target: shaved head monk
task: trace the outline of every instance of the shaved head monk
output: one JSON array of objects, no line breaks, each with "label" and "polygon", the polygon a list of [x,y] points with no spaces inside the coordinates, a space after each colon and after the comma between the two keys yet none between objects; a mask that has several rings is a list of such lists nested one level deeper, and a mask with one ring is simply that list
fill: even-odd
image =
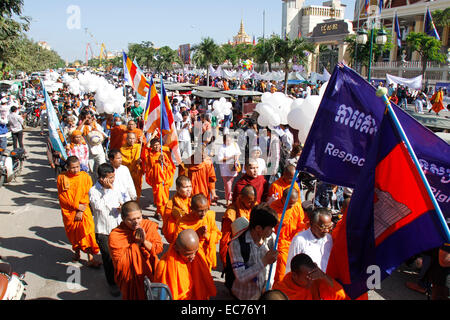
[{"label": "shaved head monk", "polygon": [[120,148],[120,152],[122,156],[122,164],[128,168],[130,172],[135,188],[137,196],[137,199],[139,199],[141,195],[142,186],[143,178],[143,172],[141,156],[141,145],[137,142],[135,133],[129,133],[125,136],[127,136],[125,145]]},{"label": "shaved head monk", "polygon": [[154,273],[158,260],[158,254],[162,252],[163,248],[162,239],[158,232],[158,225],[150,220],[143,219],[141,209],[139,205],[136,201],[128,201],[122,207],[122,223],[110,233],[109,240],[109,248],[115,271],[115,280],[121,291],[123,300],[146,300],[146,295],[144,285],[144,277],[147,276],[152,282],[154,279]]},{"label": "shaved head monk", "polygon": [[175,234],[177,227],[177,221],[181,218],[189,213],[191,205],[192,184],[190,180],[187,176],[181,175],[176,180],[176,192],[172,199],[166,204],[162,218],[163,221],[162,232],[169,244],[174,241]]},{"label": "shaved head monk", "polygon": [[161,146],[159,138],[154,138],[149,143],[144,150],[143,156],[146,180],[147,183],[152,187],[153,197],[153,201],[156,208],[155,218],[160,221],[165,206],[169,200],[169,191],[172,186],[176,167],[173,161],[170,148],[166,146]]},{"label": "shaved head monk", "polygon": [[275,290],[279,290],[286,294],[289,298],[289,300],[346,300],[348,298],[341,285],[336,281],[324,273],[313,261],[308,255],[302,253],[295,256],[291,262],[291,271],[280,281],[274,283],[273,288]]},{"label": "shaved head monk", "polygon": [[[296,168],[294,165],[287,165],[284,169],[281,177],[270,185],[268,193],[268,197],[270,197],[276,200],[281,198],[283,194],[283,191],[290,188],[293,179],[295,174]],[[295,183],[294,186],[295,190],[300,191],[298,184],[299,183]],[[300,198],[299,196],[298,201],[301,202]]]},{"label": "shaved head monk", "polygon": [[190,178],[192,185],[193,190],[192,191],[193,194],[198,194],[200,193],[206,196],[209,202],[210,203],[214,203],[218,199],[215,188],[216,179],[217,180],[213,162],[207,155],[206,149],[203,145],[192,155],[190,159],[190,163],[183,164],[179,166],[179,175],[184,175]]},{"label": "shaved head monk", "polygon": [[253,208],[257,203],[256,199],[257,193],[255,187],[251,185],[245,185],[240,192],[239,197],[238,195],[237,200],[230,205],[225,212],[222,218],[222,223],[221,227],[222,237],[220,241],[220,246],[219,250],[221,259],[224,267],[226,263],[226,257],[228,246],[228,244],[231,239],[231,225],[236,219],[240,217],[245,217],[248,221],[250,218],[250,213]]},{"label": "shaved head monk", "polygon": [[72,248],[75,252],[73,260],[80,261],[80,251],[87,253],[88,259],[88,266],[93,267],[99,267],[102,263],[95,259],[94,255],[98,254],[100,250],[95,238],[95,227],[93,217],[89,205],[89,191],[93,184],[90,176],[86,172],[80,171],[80,162],[76,156],[69,156],[66,161],[66,171],[59,175],[57,179],[57,185],[58,195],[65,231],[68,239],[72,245]]},{"label": "shaved head monk", "polygon": [[166,284],[171,290],[174,300],[206,300],[216,295],[216,288],[208,266],[203,253],[200,249],[199,238],[196,232],[192,229],[187,229],[180,232],[177,236],[176,240],[170,246],[168,251],[160,260],[156,269],[154,281]]},{"label": "shaved head monk", "polygon": [[197,194],[191,198],[191,208],[190,213],[184,216],[178,220],[177,234],[183,230],[192,229],[196,231],[199,238],[200,251],[203,251],[207,263],[210,270],[216,267],[217,263],[216,254],[216,246],[219,242],[222,235],[216,224],[215,220],[216,216],[215,212],[209,209],[209,203],[207,198],[202,194]]},{"label": "shaved head monk", "polygon": [[[306,230],[309,226],[309,220],[304,212],[300,202],[298,200],[300,195],[296,189],[293,189],[288,203],[280,232],[278,246],[278,255],[274,280],[275,282],[282,279],[285,274],[286,264],[289,251],[289,247],[295,235],[299,232]],[[282,198],[271,203],[271,207],[278,213],[278,221],[281,221],[281,219],[284,208],[286,202],[289,189],[284,189]],[[275,229],[278,230],[278,224]]]},{"label": "shaved head monk", "polygon": [[257,160],[250,158],[245,166],[246,173],[237,181],[233,190],[233,202],[235,202],[240,192],[245,186],[249,184],[255,187],[256,191],[256,199],[258,203],[264,202],[267,196],[268,188],[269,187],[268,183],[262,175],[258,175],[258,170],[259,166]]}]

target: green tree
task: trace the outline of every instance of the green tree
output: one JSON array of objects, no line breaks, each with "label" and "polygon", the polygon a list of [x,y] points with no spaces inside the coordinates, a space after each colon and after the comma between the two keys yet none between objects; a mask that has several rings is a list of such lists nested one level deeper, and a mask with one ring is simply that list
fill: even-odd
[{"label": "green tree", "polygon": [[235,50],[235,46],[231,45],[233,44],[226,44],[222,45],[221,49],[222,49],[223,58],[224,62],[225,60],[229,60],[227,61],[232,64],[233,67],[237,66],[239,61],[239,57],[237,51]]},{"label": "green tree", "polygon": [[130,43],[128,47],[128,55],[131,60],[136,59],[137,63],[142,67],[146,67],[147,69],[151,69],[155,63],[156,48],[154,48],[154,44],[150,41],[144,41],[139,44],[135,43]]},{"label": "green tree", "polygon": [[209,68],[208,68],[210,64],[218,64],[222,62],[222,58],[223,56],[222,51],[219,46],[215,43],[213,39],[209,37],[201,39],[203,40],[198,44],[193,46],[192,50],[194,53],[193,57],[193,61],[197,66],[207,68],[207,84],[209,87]]},{"label": "green tree", "polygon": [[278,37],[275,41],[276,51],[276,55],[280,58],[283,65],[283,69],[285,73],[285,86],[284,90],[287,95],[287,85],[289,72],[291,68],[291,60],[296,56],[297,64],[305,66],[307,65],[307,58],[308,52],[311,53],[313,52],[314,48],[312,44],[303,38],[291,39],[282,39]]},{"label": "green tree", "polygon": [[422,75],[423,83],[426,84],[425,78],[426,74],[427,64],[430,61],[440,62],[444,62],[446,58],[440,51],[442,45],[440,41],[435,38],[423,33],[414,32],[410,32],[406,39],[407,44],[409,45],[412,51],[416,51],[420,55],[422,64]]},{"label": "green tree", "polygon": [[432,12],[432,14],[433,22],[438,26],[442,27],[446,27],[450,25],[450,7],[447,8],[443,10],[436,10]]},{"label": "green tree", "polygon": [[168,46],[164,46],[164,47],[159,48],[156,53],[154,66],[156,72],[170,71],[174,70],[174,64],[178,64],[180,66],[184,65],[181,59],[178,54],[178,50],[173,50],[169,47]]},{"label": "green tree", "polygon": [[273,35],[267,39],[259,38],[257,43],[254,49],[255,62],[262,66],[267,62],[269,72],[272,72],[272,64],[276,62],[280,62],[280,58],[276,54],[276,40],[279,36]]},{"label": "green tree", "polygon": [[0,3],[0,70],[5,71],[13,56],[10,54],[15,42],[22,34],[22,33],[29,30],[29,26],[30,18],[28,17],[22,16],[23,0],[2,0]]},{"label": "green tree", "polygon": [[238,59],[245,60],[249,59],[253,59],[255,55],[254,52],[254,46],[250,44],[240,43],[242,44],[238,44],[235,46],[235,50],[238,57]]}]

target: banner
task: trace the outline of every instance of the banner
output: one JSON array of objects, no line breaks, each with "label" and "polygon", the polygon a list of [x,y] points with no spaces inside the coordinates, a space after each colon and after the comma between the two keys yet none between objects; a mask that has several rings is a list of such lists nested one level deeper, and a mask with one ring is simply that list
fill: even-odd
[{"label": "banner", "polygon": [[62,131],[60,123],[57,115],[53,105],[44,85],[45,84],[41,81],[42,86],[44,95],[47,112],[49,136],[53,149],[61,154],[61,156],[65,161],[67,158],[67,154],[60,136],[59,131],[64,138]]},{"label": "banner", "polygon": [[388,74],[386,74],[386,80],[388,85],[392,83],[398,85],[403,85],[416,90],[421,90],[422,88],[422,75],[418,76],[414,78],[403,78],[395,76]]},{"label": "banner", "polygon": [[[384,103],[375,93],[376,89],[348,66],[336,66],[328,84],[303,149],[298,165],[299,170],[312,173],[319,179],[334,184],[354,188],[362,169],[365,165],[369,150],[381,123],[385,109]],[[450,145],[394,104],[392,104],[394,111],[400,122],[417,156],[435,197],[446,217],[450,217]]]},{"label": "banner", "polygon": [[190,58],[191,53],[190,50],[190,44],[179,45],[179,55],[184,64],[190,64],[191,59]]}]

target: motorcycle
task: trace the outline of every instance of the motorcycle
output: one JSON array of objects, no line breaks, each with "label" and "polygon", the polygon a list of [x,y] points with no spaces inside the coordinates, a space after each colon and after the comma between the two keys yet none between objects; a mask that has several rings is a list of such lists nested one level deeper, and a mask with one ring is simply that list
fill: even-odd
[{"label": "motorcycle", "polygon": [[0,263],[0,300],[25,300],[25,286],[26,284],[24,280],[24,275],[20,275],[12,271],[12,266],[8,263]]},{"label": "motorcycle", "polygon": [[4,183],[8,183],[10,182],[19,176],[23,168],[23,163],[26,158],[25,153],[23,149],[18,148],[10,152],[0,149],[0,188]]},{"label": "motorcycle", "polygon": [[300,171],[299,176],[298,180],[302,183],[300,183],[300,186],[303,192],[305,192],[305,201],[314,201],[314,198],[318,181],[317,180],[314,176],[306,172],[301,172]]},{"label": "motorcycle", "polygon": [[26,109],[25,124],[27,126],[35,128],[39,125],[40,117],[40,108],[37,106],[31,106]]},{"label": "motorcycle", "polygon": [[170,289],[166,284],[160,283],[152,283],[147,276],[145,276],[144,281],[144,286],[146,294],[147,300],[173,300],[173,297]]}]

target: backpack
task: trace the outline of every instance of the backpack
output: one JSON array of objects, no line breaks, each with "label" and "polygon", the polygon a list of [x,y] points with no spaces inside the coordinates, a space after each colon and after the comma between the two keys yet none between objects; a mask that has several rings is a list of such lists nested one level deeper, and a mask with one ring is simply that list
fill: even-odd
[{"label": "backpack", "polygon": [[[223,272],[225,275],[225,286],[231,291],[235,278],[235,277],[231,263],[231,262],[228,250],[227,252],[226,259],[226,265]],[[241,254],[244,260],[245,265],[248,261],[250,256],[250,244],[248,244],[245,240],[245,236],[246,232],[244,232],[238,237],[239,241],[241,250]]]}]

